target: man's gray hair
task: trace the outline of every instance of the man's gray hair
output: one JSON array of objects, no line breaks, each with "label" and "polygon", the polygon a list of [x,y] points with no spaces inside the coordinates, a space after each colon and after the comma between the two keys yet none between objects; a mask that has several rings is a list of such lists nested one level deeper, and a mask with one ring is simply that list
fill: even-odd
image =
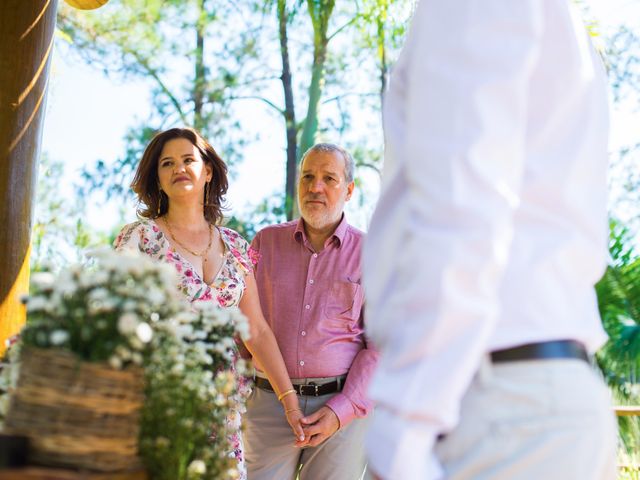
[{"label": "man's gray hair", "polygon": [[318,143],[307,150],[302,157],[300,165],[302,165],[306,157],[310,154],[315,152],[328,153],[340,153],[344,159],[345,165],[345,178],[349,184],[354,181],[355,169],[355,164],[351,155],[343,148],[335,144],[329,143]]}]

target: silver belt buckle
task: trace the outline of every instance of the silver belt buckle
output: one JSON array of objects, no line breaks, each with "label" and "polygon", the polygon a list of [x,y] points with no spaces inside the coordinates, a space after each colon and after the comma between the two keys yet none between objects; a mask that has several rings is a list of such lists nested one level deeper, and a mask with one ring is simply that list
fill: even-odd
[{"label": "silver belt buckle", "polygon": [[[301,394],[302,395],[309,396],[313,395],[314,396],[319,396],[319,385],[316,384],[312,382],[308,384],[304,384],[300,386]],[[313,387],[313,393],[307,393],[306,388],[309,387]]]}]

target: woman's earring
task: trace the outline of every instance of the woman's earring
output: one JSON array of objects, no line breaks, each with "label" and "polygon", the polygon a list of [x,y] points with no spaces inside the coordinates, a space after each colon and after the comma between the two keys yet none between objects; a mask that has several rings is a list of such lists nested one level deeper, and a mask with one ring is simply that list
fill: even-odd
[{"label": "woman's earring", "polygon": [[156,219],[158,217],[160,217],[161,213],[161,209],[163,193],[162,190],[159,190],[159,196],[158,203]]},{"label": "woman's earring", "polygon": [[205,186],[204,199],[204,206],[206,207],[208,204],[209,188],[210,182],[206,182]]}]

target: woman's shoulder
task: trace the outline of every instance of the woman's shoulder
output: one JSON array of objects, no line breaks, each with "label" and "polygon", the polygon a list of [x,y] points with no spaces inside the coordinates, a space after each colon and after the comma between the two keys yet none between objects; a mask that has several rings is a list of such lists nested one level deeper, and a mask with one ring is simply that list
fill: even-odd
[{"label": "woman's shoulder", "polygon": [[114,245],[116,249],[122,246],[127,245],[133,242],[138,243],[144,238],[150,237],[153,232],[159,230],[155,224],[151,219],[141,219],[134,222],[124,225],[121,229],[114,242]]},{"label": "woman's shoulder", "polygon": [[240,234],[234,230],[230,228],[222,226],[218,226],[218,230],[220,231],[221,235],[223,235],[227,241],[227,243],[231,244],[237,247],[244,247],[245,249],[248,244],[247,240]]},{"label": "woman's shoulder", "polygon": [[140,233],[151,230],[155,224],[152,220],[148,219],[140,219],[133,222],[127,224],[122,227],[120,231],[120,235],[125,234],[130,234],[134,232],[140,232]]},{"label": "woman's shoulder", "polygon": [[225,241],[229,248],[230,252],[245,272],[250,272],[255,263],[254,252],[245,238],[240,234],[234,230],[227,227],[219,226],[218,228]]}]

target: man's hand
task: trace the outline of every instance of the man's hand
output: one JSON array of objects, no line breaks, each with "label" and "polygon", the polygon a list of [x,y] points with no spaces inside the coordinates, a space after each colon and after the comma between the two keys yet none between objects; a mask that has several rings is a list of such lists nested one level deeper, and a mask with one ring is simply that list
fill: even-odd
[{"label": "man's hand", "polygon": [[337,415],[328,406],[323,406],[315,412],[308,416],[301,419],[301,423],[304,427],[306,440],[302,442],[296,442],[296,446],[300,447],[309,446],[314,447],[319,445],[334,434],[339,429],[340,425]]}]

